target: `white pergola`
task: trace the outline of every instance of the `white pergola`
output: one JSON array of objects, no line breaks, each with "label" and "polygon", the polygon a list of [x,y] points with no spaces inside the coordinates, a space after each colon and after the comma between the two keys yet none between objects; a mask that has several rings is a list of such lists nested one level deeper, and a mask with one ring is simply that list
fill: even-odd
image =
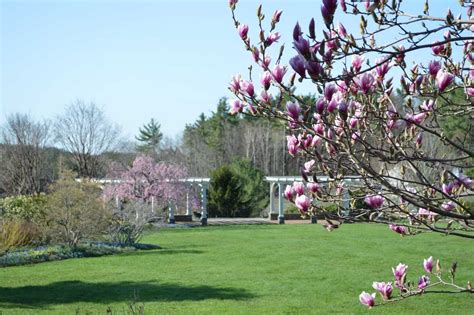
[{"label": "white pergola", "polygon": [[[274,200],[274,194],[275,186],[279,187],[278,188],[278,222],[283,225],[285,221],[284,216],[284,185],[292,184],[295,182],[302,182],[303,180],[301,176],[267,176],[264,180],[270,183],[270,211],[269,216],[270,218],[272,213],[275,213]],[[345,176],[343,179],[345,185],[351,185],[360,181],[361,177],[359,176]],[[345,210],[349,210],[349,206],[350,198],[347,189],[343,189],[343,207]],[[331,180],[326,176],[317,176],[318,183],[324,184],[329,182]]]},{"label": "white pergola", "polygon": [[[189,200],[189,188],[195,186],[199,187],[201,200],[201,221],[202,225],[207,225],[207,220],[208,216],[207,209],[207,190],[210,182],[210,178],[203,178],[194,177],[190,178],[179,179],[178,182],[182,182],[186,184],[188,188],[186,192],[186,215],[193,215]],[[169,223],[174,225],[175,221],[176,204],[170,203],[168,208],[169,210]],[[93,181],[101,185],[119,183],[122,181],[119,179],[93,179]],[[151,210],[154,214],[155,203],[154,196],[151,199]],[[121,203],[116,195],[115,201],[117,206]],[[76,179],[76,181],[82,181],[82,179]]]}]

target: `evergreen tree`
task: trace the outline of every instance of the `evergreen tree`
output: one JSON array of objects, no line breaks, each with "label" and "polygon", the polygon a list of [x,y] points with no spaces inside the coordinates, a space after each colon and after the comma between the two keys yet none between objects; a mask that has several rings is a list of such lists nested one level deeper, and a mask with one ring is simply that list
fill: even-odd
[{"label": "evergreen tree", "polygon": [[158,123],[152,118],[149,123],[144,125],[143,127],[139,129],[139,135],[135,138],[143,144],[138,145],[138,150],[147,153],[153,152],[155,153],[158,151],[159,145],[164,135],[160,131],[160,124]]}]

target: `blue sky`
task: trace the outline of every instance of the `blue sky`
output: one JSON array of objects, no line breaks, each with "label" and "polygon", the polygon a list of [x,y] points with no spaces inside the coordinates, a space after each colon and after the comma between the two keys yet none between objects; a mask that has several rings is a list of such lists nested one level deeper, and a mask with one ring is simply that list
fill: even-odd
[{"label": "blue sky", "polygon": [[[104,0],[88,1],[0,1],[1,18],[0,31],[1,70],[0,83],[0,123],[4,122],[5,116],[15,112],[27,113],[37,119],[50,119],[63,112],[65,106],[77,99],[94,102],[105,111],[110,120],[120,125],[125,136],[131,139],[137,132],[138,128],[153,117],[160,122],[165,135],[173,137],[182,132],[186,123],[193,123],[200,113],[210,114],[221,96],[232,97],[227,88],[231,76],[236,73],[245,73],[251,59],[237,35],[232,22],[227,0],[189,1],[108,1]],[[254,26],[256,6],[262,2],[269,21],[274,10],[279,7],[284,11],[279,29],[283,34],[282,42],[286,42],[286,56],[291,58],[290,37],[294,24],[298,19],[305,29],[311,17],[320,22],[320,1],[250,1],[240,0],[236,11],[242,21]],[[455,0],[443,1],[443,10],[449,4],[458,11]],[[358,21],[353,21],[347,28],[358,27]],[[413,1],[421,6],[424,1]],[[433,1],[433,7],[442,1]]]}]

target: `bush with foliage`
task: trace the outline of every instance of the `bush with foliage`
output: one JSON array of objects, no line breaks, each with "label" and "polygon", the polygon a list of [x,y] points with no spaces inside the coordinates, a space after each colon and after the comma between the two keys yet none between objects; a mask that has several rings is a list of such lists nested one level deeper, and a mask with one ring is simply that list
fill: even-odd
[{"label": "bush with foliage", "polygon": [[41,193],[36,195],[23,195],[11,196],[0,199],[0,206],[1,216],[4,218],[10,218],[23,219],[33,221],[41,220],[44,215],[44,210],[47,198],[45,194]]},{"label": "bush with foliage", "polygon": [[51,193],[48,198],[46,206],[46,220],[45,231],[49,239],[55,242],[64,243],[75,247],[80,241],[101,239],[106,232],[110,217],[110,212],[100,200],[101,190],[99,186],[94,183],[87,181],[78,182],[71,177],[66,175],[50,186]]},{"label": "bush with foliage", "polygon": [[0,251],[7,251],[14,248],[32,245],[40,243],[42,237],[42,233],[37,224],[23,219],[3,219],[0,224]]},{"label": "bush with foliage", "polygon": [[242,199],[247,201],[247,207],[248,209],[243,212],[248,213],[251,216],[259,216],[262,209],[268,206],[269,200],[268,194],[269,188],[269,184],[264,181],[264,173],[260,170],[252,166],[251,162],[247,160],[235,160],[230,166],[231,170],[238,176],[242,185]]},{"label": "bush with foliage", "polygon": [[210,217],[216,216],[221,217],[247,217],[250,215],[249,202],[249,197],[244,195],[243,184],[239,176],[228,166],[222,166],[212,172],[210,182],[208,197],[208,209]]},{"label": "bush with foliage", "polygon": [[149,208],[149,206],[139,201],[129,201],[122,204],[122,207],[113,210],[112,217],[107,232],[107,239],[114,243],[124,246],[137,244],[141,238],[145,227],[151,216],[145,208]]},{"label": "bush with foliage", "polygon": [[[87,244],[80,244],[74,247],[66,245],[43,246],[31,249],[27,249],[12,251],[6,253],[0,254],[0,266],[4,267],[9,266],[15,266],[38,263],[49,261],[62,260],[71,258],[96,257],[134,251],[137,249],[147,249],[149,248],[137,248],[132,246],[128,247],[119,246],[114,244],[100,243],[89,243]],[[160,248],[158,247],[151,247],[150,249]]]}]

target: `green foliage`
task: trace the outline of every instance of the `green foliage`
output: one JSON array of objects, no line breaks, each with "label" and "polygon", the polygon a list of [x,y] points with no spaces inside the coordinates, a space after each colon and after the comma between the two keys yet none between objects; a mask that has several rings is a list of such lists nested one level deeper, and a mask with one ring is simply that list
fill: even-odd
[{"label": "green foliage", "polygon": [[[442,101],[438,104],[443,114],[439,118],[441,125],[446,137],[467,147],[468,148],[474,148],[474,125],[469,115],[464,112],[465,104],[468,104],[469,102],[463,89],[458,89],[448,95],[446,101]],[[457,106],[450,105],[449,111],[445,110],[444,108],[447,103],[450,104],[460,104]],[[457,114],[456,112],[460,112],[462,114]]]},{"label": "green foliage", "polygon": [[144,203],[134,202],[129,201],[122,204],[121,208],[114,211],[107,230],[107,239],[114,243],[124,246],[134,245],[138,243],[142,236],[144,229],[148,222],[148,216],[144,215],[147,211],[148,204]]},{"label": "green foliage", "polygon": [[285,208],[285,214],[301,214],[300,210],[293,204],[290,205],[286,207]]},{"label": "green foliage", "polygon": [[79,241],[100,239],[106,230],[110,216],[110,212],[100,200],[101,190],[96,184],[87,181],[79,182],[66,175],[54,184],[50,186],[52,193],[48,196],[46,215],[46,233],[53,242],[65,243],[72,246],[77,245]]},{"label": "green foliage", "polygon": [[212,172],[211,177],[208,196],[208,206],[209,216],[228,217],[248,217],[250,213],[248,206],[249,200],[245,199],[242,181],[240,179],[238,175],[228,166],[222,166]]},{"label": "green foliage", "polygon": [[33,221],[41,220],[44,215],[44,210],[46,203],[47,198],[45,194],[41,193],[36,195],[24,195],[12,196],[0,199],[0,205],[1,217],[13,219],[12,218],[28,220]]},{"label": "green foliage", "polygon": [[140,151],[148,153],[157,151],[160,143],[164,135],[160,131],[160,124],[158,123],[152,118],[149,123],[144,125],[143,127],[139,129],[139,135],[135,138],[142,143],[138,148]]},{"label": "green foliage", "polygon": [[239,178],[242,185],[242,200],[246,200],[246,206],[248,209],[244,211],[244,212],[254,216],[259,216],[261,210],[262,210],[268,205],[269,201],[268,190],[269,192],[269,184],[264,181],[264,176],[263,172],[253,167],[250,161],[246,160],[236,160],[231,164],[230,168]]},{"label": "green foliage", "polygon": [[39,243],[41,241],[42,235],[41,231],[35,223],[21,219],[3,219],[0,225],[0,250],[5,251],[15,248],[22,247]]},{"label": "green foliage", "polygon": [[135,251],[138,248],[132,247],[125,247],[113,244],[101,243],[91,243],[89,244],[83,244],[73,247],[65,245],[43,246],[37,248],[13,251],[0,255],[0,266],[4,267],[9,266],[19,266],[21,265],[39,263],[49,261],[62,260],[72,258],[93,257],[97,257]]},{"label": "green foliage", "polygon": [[471,169],[467,169],[465,172],[465,176],[466,174],[469,178],[474,179],[474,168],[469,168]]}]

